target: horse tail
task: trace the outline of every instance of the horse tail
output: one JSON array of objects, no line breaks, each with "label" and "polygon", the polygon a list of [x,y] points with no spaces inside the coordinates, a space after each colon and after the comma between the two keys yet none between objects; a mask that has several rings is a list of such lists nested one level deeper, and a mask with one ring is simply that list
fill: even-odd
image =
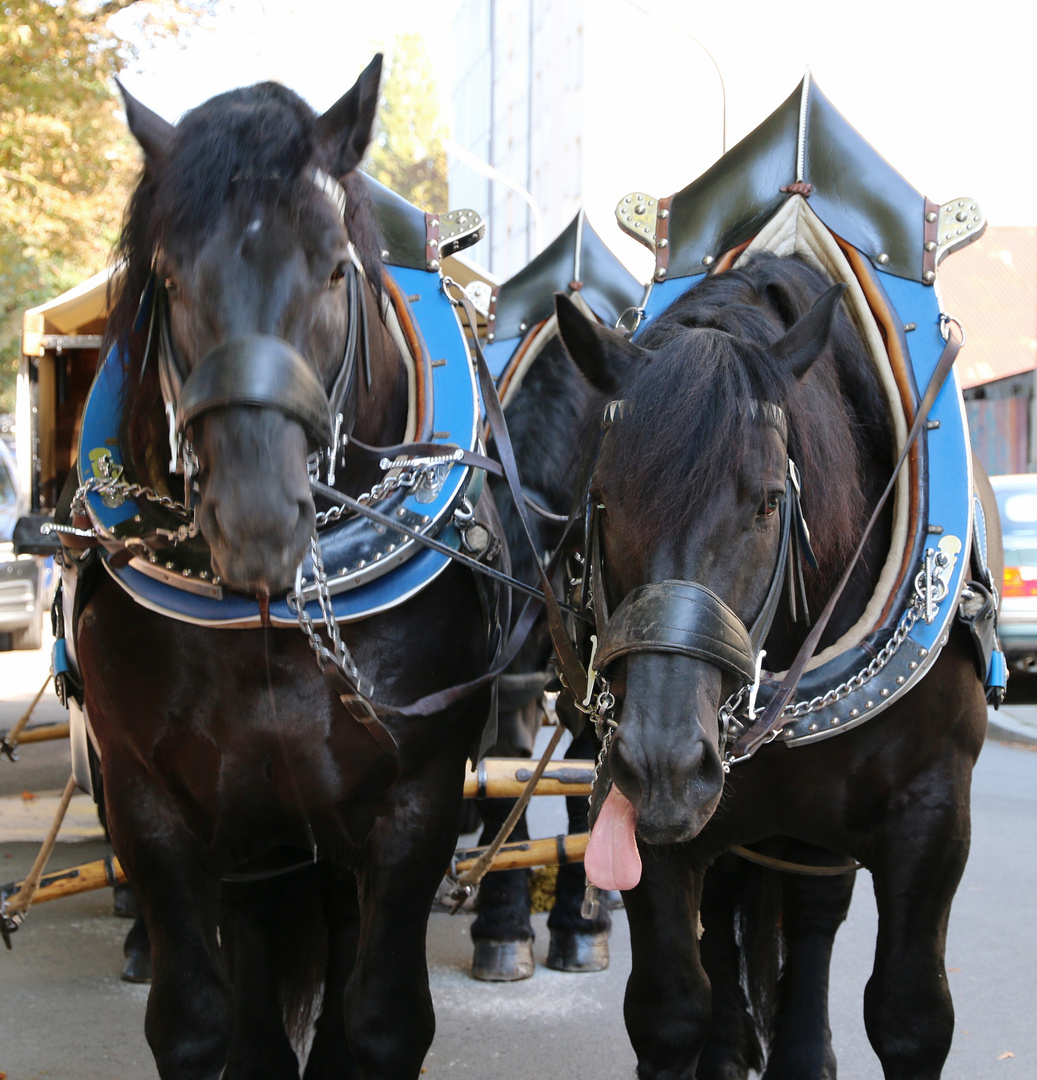
[{"label": "horse tail", "polygon": [[784,932],[784,900],[782,876],[778,871],[750,863],[736,855],[728,855],[740,863],[736,876],[738,884],[734,898],[734,916],[740,951],[741,979],[745,988],[750,1014],[754,1022],[757,1036],[764,1047],[769,1045],[774,1029],[779,1000],[779,982],[786,954],[786,942]]},{"label": "horse tail", "polygon": [[710,1030],[699,1066],[706,1075],[744,1075],[751,1070],[762,1073],[777,1005],[778,983],[783,957],[781,881],[778,874],[747,862],[731,852],[718,858],[705,874],[701,905],[702,934],[699,951],[712,988],[712,1016]]},{"label": "horse tail", "polygon": [[[294,1046],[299,1047],[316,1016],[327,969],[328,935],[324,917],[318,868],[309,865],[302,870],[252,882],[223,884],[221,936],[228,974],[235,999],[274,992],[283,1016],[285,1032]],[[248,1016],[247,1008],[238,1014]]]}]

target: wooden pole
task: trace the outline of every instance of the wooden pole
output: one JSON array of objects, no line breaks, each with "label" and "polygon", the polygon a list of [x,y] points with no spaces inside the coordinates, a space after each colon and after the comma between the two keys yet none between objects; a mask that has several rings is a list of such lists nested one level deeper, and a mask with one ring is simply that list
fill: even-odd
[{"label": "wooden pole", "polygon": [[67,722],[37,726],[23,731],[17,738],[17,745],[25,745],[31,743],[69,738],[70,726]]},{"label": "wooden pole", "polygon": [[[517,798],[534,772],[534,763],[528,758],[487,758],[479,762],[475,769],[470,769],[465,776],[464,797]],[[590,760],[562,760],[550,763],[534,790],[534,795],[589,795],[593,779],[594,762]]]},{"label": "wooden pole", "polygon": [[[33,905],[56,899],[123,883],[127,880],[115,855],[102,859],[43,875],[33,898]],[[0,901],[5,901],[19,891],[24,882],[14,882],[0,887]]]},{"label": "wooden pole", "polygon": [[[526,868],[582,861],[588,843],[588,834],[578,834],[567,836],[563,834],[556,837],[508,843],[501,848],[490,866],[490,871]],[[472,868],[486,848],[462,849],[455,853],[453,869],[455,874],[461,874]]]}]

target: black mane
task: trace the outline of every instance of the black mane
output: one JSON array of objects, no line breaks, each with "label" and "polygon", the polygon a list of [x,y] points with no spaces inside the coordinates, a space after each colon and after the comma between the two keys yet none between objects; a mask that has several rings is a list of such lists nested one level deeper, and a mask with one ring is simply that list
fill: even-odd
[{"label": "black mane", "polygon": [[[700,512],[718,478],[729,475],[739,462],[752,416],[745,406],[753,400],[772,402],[785,408],[789,429],[789,453],[804,477],[803,503],[824,579],[840,571],[862,532],[867,502],[862,461],[889,460],[892,443],[889,418],[873,366],[860,337],[844,310],[839,310],[829,347],[801,383],[771,358],[769,349],[831,284],[825,275],[799,257],[783,258],[766,253],[754,257],[743,266],[705,279],[648,326],[637,341],[654,354],[623,389],[626,408],[616,427],[617,441],[605,440],[601,465],[620,487],[623,500],[651,534],[685,526]],[[608,447],[622,443],[622,466]]]}]

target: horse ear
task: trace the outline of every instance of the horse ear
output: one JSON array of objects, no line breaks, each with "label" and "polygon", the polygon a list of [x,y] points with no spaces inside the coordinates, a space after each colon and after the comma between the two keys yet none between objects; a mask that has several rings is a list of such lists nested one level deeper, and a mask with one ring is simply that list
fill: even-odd
[{"label": "horse ear", "polygon": [[826,290],[806,313],[773,345],[772,350],[776,358],[784,362],[797,379],[801,379],[823,352],[829,341],[837,307],[847,287],[844,283],[839,283]]},{"label": "horse ear", "polygon": [[624,385],[631,371],[645,361],[649,355],[648,351],[630,342],[617,331],[604,328],[594,320],[587,317],[565,293],[555,293],[555,305],[559,335],[568,354],[592,386],[605,393],[615,393]]},{"label": "horse ear", "polygon": [[129,128],[149,159],[156,163],[161,162],[165,157],[175,133],[175,127],[140,102],[116,79],[116,83],[123,99]]},{"label": "horse ear", "polygon": [[370,142],[378,104],[383,55],[378,53],[357,80],[356,84],[318,119],[318,139],[332,152],[336,176],[343,176],[359,164]]}]

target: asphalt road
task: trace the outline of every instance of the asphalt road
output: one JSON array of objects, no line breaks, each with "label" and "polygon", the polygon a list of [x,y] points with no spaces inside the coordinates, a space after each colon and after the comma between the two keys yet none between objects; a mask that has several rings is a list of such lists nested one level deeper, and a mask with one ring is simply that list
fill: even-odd
[{"label": "asphalt road", "polygon": [[[1037,1078],[1037,1027],[1033,1022],[1037,933],[1033,916],[1037,884],[1037,746],[988,739],[973,779],[973,852],[951,918],[946,961],[957,1013],[955,1038],[944,1079]],[[529,982],[508,985],[475,983],[468,975],[470,916],[432,915],[429,932],[429,961],[438,1032],[425,1066],[428,1079],[464,1076],[490,1080],[577,1080],[631,1080],[636,1065],[622,1024],[622,994],[629,963],[629,943],[624,913],[616,912],[610,970],[596,975],[566,976],[543,967],[547,944],[546,915],[536,916],[538,972]],[[147,988],[120,983],[121,945],[128,923],[111,915],[111,893],[104,890],[36,907],[14,939],[14,951],[0,954],[0,1072],[9,1080],[151,1080],[157,1075],[142,1033]],[[867,1041],[861,1015],[862,993],[870,968],[877,919],[868,874],[861,873],[848,922],[838,935],[833,966],[831,1000],[832,1024],[841,1080],[878,1080],[882,1073]],[[0,761],[0,882],[18,878],[29,868],[51,813],[52,800],[68,776],[67,747],[57,743],[25,746],[18,764]],[[0,653],[0,730],[9,728],[46,677],[47,659],[42,653]],[[52,869],[100,857],[107,852],[89,799],[76,799],[50,865]],[[1013,686],[1010,727],[998,732],[1022,739],[1037,726],[1037,691],[1017,681]],[[563,826],[560,799],[535,800],[533,834],[550,836]],[[49,689],[34,722],[65,718]]]}]

